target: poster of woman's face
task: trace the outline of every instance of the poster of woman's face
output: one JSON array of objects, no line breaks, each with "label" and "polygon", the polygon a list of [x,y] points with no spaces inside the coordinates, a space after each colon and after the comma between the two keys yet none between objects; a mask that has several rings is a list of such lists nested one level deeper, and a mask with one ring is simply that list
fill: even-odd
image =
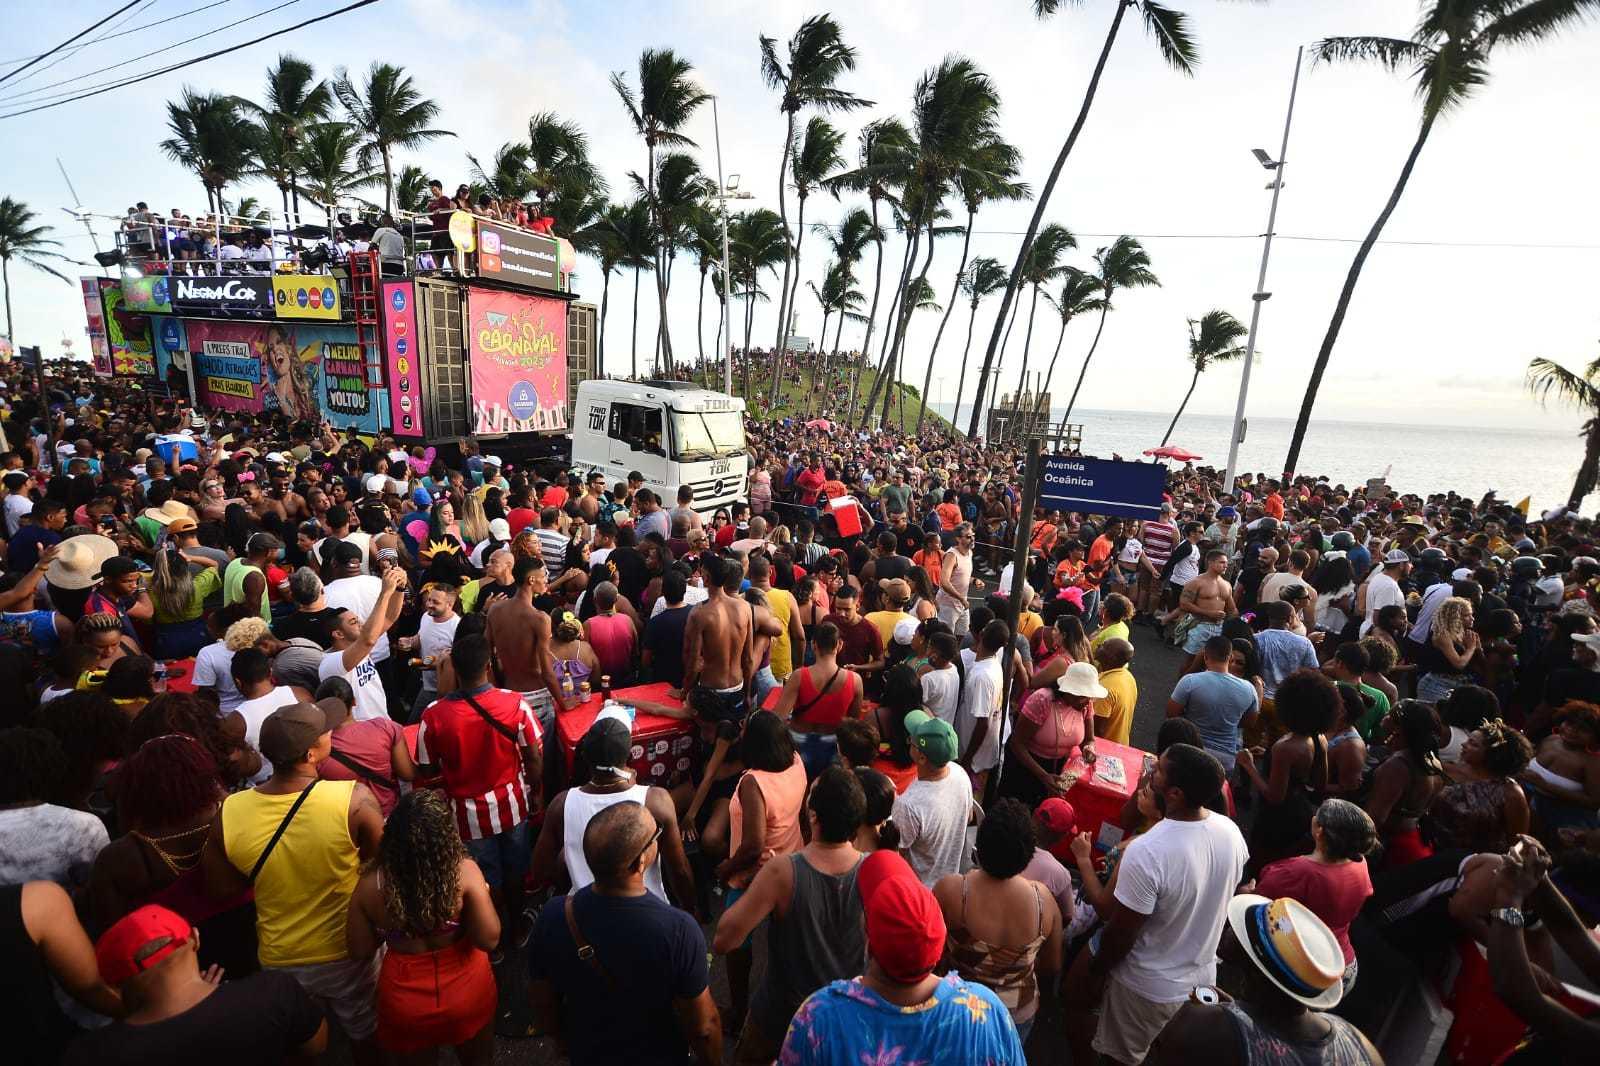
[{"label": "poster of woman's face", "polygon": [[264,357],[272,394],[276,399],[278,407],[285,416],[292,420],[311,418],[315,413],[315,406],[311,396],[307,372],[299,358],[292,334],[285,327],[273,326],[266,330]]}]

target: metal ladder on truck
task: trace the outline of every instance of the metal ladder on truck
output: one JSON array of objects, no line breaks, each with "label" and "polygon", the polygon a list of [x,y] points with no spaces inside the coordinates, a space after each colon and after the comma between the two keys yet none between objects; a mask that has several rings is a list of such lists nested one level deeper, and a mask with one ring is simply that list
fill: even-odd
[{"label": "metal ladder on truck", "polygon": [[362,252],[351,252],[348,258],[350,282],[350,306],[353,312],[357,343],[360,350],[368,392],[386,387],[386,365],[378,334],[379,284],[379,255],[375,249]]}]

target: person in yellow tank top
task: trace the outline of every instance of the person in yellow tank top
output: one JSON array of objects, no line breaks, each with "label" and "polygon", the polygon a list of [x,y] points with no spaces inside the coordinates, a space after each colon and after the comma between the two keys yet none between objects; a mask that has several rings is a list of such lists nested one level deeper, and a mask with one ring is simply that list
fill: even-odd
[{"label": "person in yellow tank top", "polygon": [[208,891],[223,898],[254,886],[259,957],[263,968],[284,970],[333,1012],[356,1046],[358,1063],[374,1054],[376,968],[373,960],[351,960],[346,943],[346,915],[362,862],[375,856],[384,829],[377,799],[357,781],[319,780],[315,766],[331,752],[331,731],[347,717],[350,709],[338,700],[324,699],[317,704],[297,703],[278,709],[265,720],[259,733],[259,750],[272,765],[272,774],[262,786],[228,796],[216,817],[202,857]]},{"label": "person in yellow tank top", "polygon": [[761,554],[750,556],[747,575],[753,587],[761,590],[765,597],[768,608],[783,627],[783,633],[772,638],[770,649],[770,665],[773,678],[781,684],[803,658],[805,638],[798,616],[798,606],[792,594],[784,589],[774,588],[771,583],[772,563]]}]

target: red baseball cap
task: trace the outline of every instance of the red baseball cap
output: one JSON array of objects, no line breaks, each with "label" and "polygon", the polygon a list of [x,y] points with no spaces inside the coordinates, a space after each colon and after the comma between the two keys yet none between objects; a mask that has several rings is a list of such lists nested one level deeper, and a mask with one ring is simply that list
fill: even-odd
[{"label": "red baseball cap", "polygon": [[101,976],[109,986],[118,986],[153,967],[187,943],[191,933],[191,927],[185,919],[169,909],[156,905],[146,905],[121,918],[103,933],[95,947],[97,966]]},{"label": "red baseball cap", "polygon": [[876,851],[863,860],[857,879],[858,888],[864,905],[865,923],[869,952],[888,976],[902,983],[914,983],[928,976],[940,960],[946,937],[946,926],[938,903],[901,856],[894,851]]}]

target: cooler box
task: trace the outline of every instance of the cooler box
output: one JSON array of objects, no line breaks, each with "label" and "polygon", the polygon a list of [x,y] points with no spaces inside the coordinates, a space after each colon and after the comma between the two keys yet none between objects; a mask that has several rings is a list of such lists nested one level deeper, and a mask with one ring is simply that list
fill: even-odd
[{"label": "cooler box", "polygon": [[[638,711],[634,720],[629,765],[636,772],[638,783],[670,788],[690,778],[694,763],[695,730],[693,721]],[[597,717],[603,703],[597,691],[583,704],[569,711],[558,711],[556,726],[568,770],[572,768],[578,743]],[[659,683],[614,690],[614,696],[682,706],[681,701],[668,697],[669,684]]]},{"label": "cooler box", "polygon": [[1099,738],[1094,742],[1098,760],[1090,767],[1076,754],[1065,768],[1084,775],[1064,797],[1073,805],[1078,831],[1088,831],[1095,841],[1097,851],[1104,852],[1121,840],[1120,816],[1126,801],[1136,792],[1141,778],[1146,752]]}]

